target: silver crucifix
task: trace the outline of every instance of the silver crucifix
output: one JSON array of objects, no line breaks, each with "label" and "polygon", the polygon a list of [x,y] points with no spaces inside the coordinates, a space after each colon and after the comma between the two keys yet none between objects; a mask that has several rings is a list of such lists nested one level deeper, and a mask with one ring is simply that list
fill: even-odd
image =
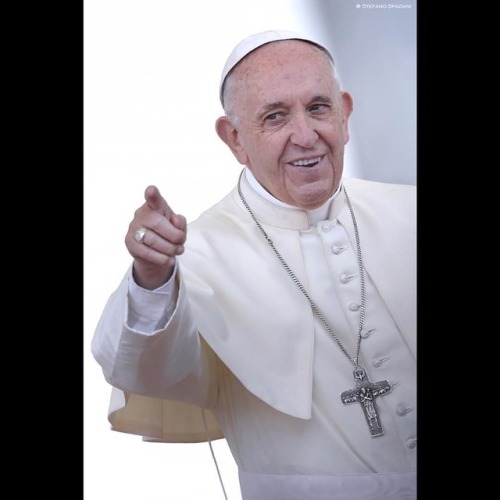
[{"label": "silver crucifix", "polygon": [[341,393],[341,400],[344,405],[354,402],[359,402],[362,406],[364,414],[369,426],[370,432],[372,437],[383,435],[384,432],[381,425],[375,401],[376,397],[389,393],[392,390],[388,380],[373,382],[369,380],[364,369],[357,366],[353,373],[354,375],[355,387]]}]

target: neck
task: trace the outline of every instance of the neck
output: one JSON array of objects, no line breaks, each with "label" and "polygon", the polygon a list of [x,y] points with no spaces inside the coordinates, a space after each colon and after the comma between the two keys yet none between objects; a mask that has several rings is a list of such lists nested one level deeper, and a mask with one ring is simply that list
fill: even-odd
[{"label": "neck", "polygon": [[[299,210],[303,210],[301,208],[291,205],[285,203],[275,197],[264,188],[257,180],[251,171],[247,168],[245,168],[245,175],[248,182],[258,194],[268,201],[275,205],[290,209]],[[321,206],[315,209],[304,211],[307,213],[308,219],[311,225],[315,225],[320,221],[328,219],[331,203],[339,193],[342,187],[341,183],[335,193]]]}]

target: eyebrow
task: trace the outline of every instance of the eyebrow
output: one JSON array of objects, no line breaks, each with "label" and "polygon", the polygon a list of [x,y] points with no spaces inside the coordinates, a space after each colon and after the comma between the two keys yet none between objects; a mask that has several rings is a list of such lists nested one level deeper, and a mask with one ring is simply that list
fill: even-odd
[{"label": "eyebrow", "polygon": [[284,102],[280,101],[272,103],[271,103],[264,106],[261,110],[261,114],[263,115],[272,110],[276,108],[285,107],[285,106]]},{"label": "eyebrow", "polygon": [[[266,104],[261,110],[261,114],[265,114],[268,112],[281,107],[286,107],[286,104],[282,101],[277,101],[277,102]],[[333,100],[331,97],[323,95],[318,95],[311,99],[311,102],[333,103]]]},{"label": "eyebrow", "polygon": [[330,96],[326,96],[320,95],[312,99],[313,102],[319,102],[332,103],[333,101],[333,100]]}]

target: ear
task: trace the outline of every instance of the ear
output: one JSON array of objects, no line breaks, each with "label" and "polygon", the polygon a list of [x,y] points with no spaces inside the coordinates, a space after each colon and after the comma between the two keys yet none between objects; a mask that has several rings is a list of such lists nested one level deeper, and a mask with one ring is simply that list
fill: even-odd
[{"label": "ear", "polygon": [[230,149],[240,164],[246,165],[248,159],[245,151],[239,140],[239,133],[227,116],[220,116],[216,122],[216,132],[221,139]]},{"label": "ear", "polygon": [[353,110],[353,100],[352,96],[349,92],[344,91],[341,92],[342,106],[342,126],[344,137],[345,145],[349,140],[350,136],[349,133],[348,124],[349,118]]}]

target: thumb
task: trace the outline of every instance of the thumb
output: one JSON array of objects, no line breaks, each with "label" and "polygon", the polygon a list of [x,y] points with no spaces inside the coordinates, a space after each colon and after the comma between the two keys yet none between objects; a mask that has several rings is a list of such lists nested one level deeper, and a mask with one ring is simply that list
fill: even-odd
[{"label": "thumb", "polygon": [[173,213],[170,218],[171,223],[177,228],[185,232],[187,224],[186,219],[183,215]]}]

